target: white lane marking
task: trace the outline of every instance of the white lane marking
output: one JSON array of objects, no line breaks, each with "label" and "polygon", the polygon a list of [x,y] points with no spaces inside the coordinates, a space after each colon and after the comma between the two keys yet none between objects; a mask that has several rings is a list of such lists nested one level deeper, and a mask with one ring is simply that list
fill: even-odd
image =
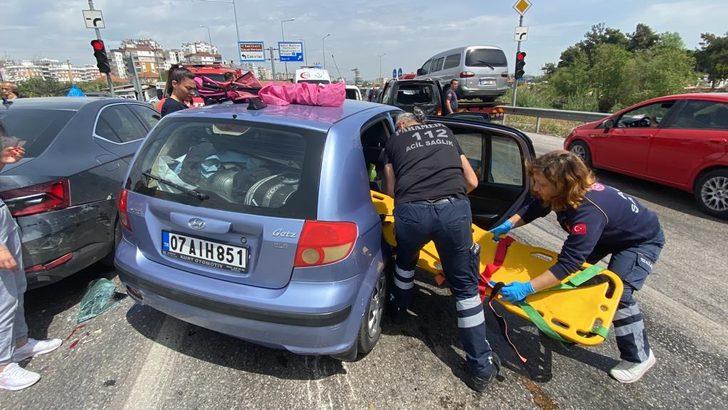
[{"label": "white lane marking", "polygon": [[161,408],[164,403],[166,388],[170,381],[170,376],[175,377],[180,376],[175,373],[176,363],[176,358],[180,356],[178,352],[180,345],[186,334],[187,323],[165,316],[162,324],[145,359],[123,408],[127,410],[137,409],[141,406],[150,409]]}]

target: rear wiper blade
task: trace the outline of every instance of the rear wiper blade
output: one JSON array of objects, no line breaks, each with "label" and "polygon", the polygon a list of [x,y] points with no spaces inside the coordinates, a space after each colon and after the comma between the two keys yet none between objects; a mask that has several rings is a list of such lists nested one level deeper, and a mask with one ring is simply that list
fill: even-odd
[{"label": "rear wiper blade", "polygon": [[494,66],[490,65],[488,62],[480,60],[477,60],[476,63],[482,64],[494,70]]},{"label": "rear wiper blade", "polygon": [[193,196],[200,200],[205,200],[210,198],[208,194],[200,192],[196,190],[184,187],[175,183],[159,177],[153,175],[149,172],[145,172],[141,173],[148,178],[155,180],[171,187]]}]

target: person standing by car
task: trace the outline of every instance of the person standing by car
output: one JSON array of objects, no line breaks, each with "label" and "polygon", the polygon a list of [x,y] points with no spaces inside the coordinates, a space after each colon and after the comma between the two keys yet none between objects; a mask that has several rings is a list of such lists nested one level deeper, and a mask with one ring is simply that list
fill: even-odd
[{"label": "person standing by car", "polygon": [[186,109],[190,107],[192,103],[192,98],[196,90],[197,86],[194,80],[195,75],[187,69],[174,64],[168,72],[168,76],[165,90],[168,97],[163,103],[160,110],[161,116],[163,117],[170,113]]},{"label": "person standing by car", "polygon": [[467,194],[477,187],[478,179],[451,131],[443,124],[425,124],[423,111],[417,109],[416,114],[406,113],[398,115],[396,124],[397,132],[386,144],[386,164],[384,170],[385,193],[395,198],[395,232],[397,243],[392,312],[396,320],[404,318],[414,292],[414,275],[420,249],[432,239],[441,257],[443,270],[456,300],[459,333],[466,355],[468,374],[465,383],[477,392],[482,392],[499,371],[500,361],[488,343],[482,303],[478,291],[480,250],[477,244],[473,244],[471,229],[472,217]]},{"label": "person standing by car", "polygon": [[491,231],[496,237],[554,211],[560,224],[568,233],[557,262],[549,270],[527,282],[513,282],[504,287],[501,292],[506,301],[513,303],[523,300],[528,295],[554,286],[569,275],[579,270],[584,262],[594,264],[611,253],[608,269],[619,275],[624,283],[624,291],[613,321],[616,338],[622,361],[610,370],[610,376],[623,383],[632,383],[640,379],[656,362],[655,356],[649,345],[642,314],[634,298],[634,293],[640,289],[658,259],[665,242],[664,235],[656,214],[631,197],[616,189],[597,182],[593,173],[576,154],[566,151],[555,151],[537,158],[527,169],[533,182],[532,193],[535,198],[505,222]]},{"label": "person standing by car", "polygon": [[455,79],[450,80],[450,85],[447,91],[445,101],[446,115],[451,113],[457,112],[459,104],[457,94],[457,90],[459,86],[459,81]]},{"label": "person standing by car", "polygon": [[[19,229],[6,205],[0,199],[0,388],[10,390],[21,390],[34,384],[42,377],[37,373],[26,370],[19,366],[18,362],[37,355],[48,353],[58,348],[62,343],[61,339],[37,340],[28,337],[28,330],[24,314],[24,293],[26,289],[26,279],[22,261],[22,253]],[[24,154],[24,149],[18,146],[4,148],[0,154],[0,170],[6,164],[11,164],[20,160]]]}]

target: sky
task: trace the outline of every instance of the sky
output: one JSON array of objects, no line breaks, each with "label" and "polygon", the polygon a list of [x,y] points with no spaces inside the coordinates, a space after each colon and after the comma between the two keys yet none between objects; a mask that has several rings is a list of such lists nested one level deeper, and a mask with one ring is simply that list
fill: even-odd
[{"label": "sky", "polygon": [[[496,45],[503,48],[511,66],[516,49],[514,30],[518,23],[518,15],[512,7],[516,0],[400,0],[394,1],[366,0],[236,0],[240,40],[263,40],[269,47],[281,40],[281,20],[295,18],[284,25],[286,40],[304,40],[309,64],[322,62],[322,37],[330,32],[325,44],[327,69],[337,74],[331,58],[332,53],[342,75],[352,79],[351,69],[358,67],[366,80],[380,76],[379,54],[383,75],[391,74],[392,68],[402,67],[405,72],[413,72],[432,55],[450,48],[467,45]],[[579,41],[592,25],[602,22],[626,32],[632,32],[637,23],[647,24],[657,32],[679,32],[688,48],[697,48],[701,32],[724,34],[728,29],[728,0],[635,0],[531,0],[533,6],[525,13],[523,25],[528,27],[528,40],[521,45],[526,53],[526,74],[538,75],[545,62],[557,62],[562,50]],[[184,42],[207,41],[208,31],[199,25],[209,26],[213,44],[218,46],[225,60],[237,59],[235,25],[232,0],[95,0],[95,8],[103,11],[106,27],[101,33],[108,49],[117,47],[122,40],[129,38],[153,38],[165,48],[179,48]],[[90,64],[94,62],[90,43],[95,31],[85,28],[81,10],[88,8],[88,0],[0,0],[0,58],[24,59],[43,57],[61,60],[70,59],[73,64]],[[292,62],[288,69],[296,69]]]}]

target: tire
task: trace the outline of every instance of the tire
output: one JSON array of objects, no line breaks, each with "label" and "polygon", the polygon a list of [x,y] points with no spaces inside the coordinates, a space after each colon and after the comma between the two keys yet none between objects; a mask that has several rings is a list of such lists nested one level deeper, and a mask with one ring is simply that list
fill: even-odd
[{"label": "tire", "polygon": [[591,154],[589,148],[585,142],[579,141],[574,141],[569,147],[569,151],[579,156],[582,160],[589,168],[593,168],[593,166],[591,158]]},{"label": "tire", "polygon": [[699,177],[695,185],[694,194],[699,207],[704,213],[723,219],[728,219],[728,169],[717,169],[708,172]]},{"label": "tire", "polygon": [[357,339],[357,347],[359,359],[373,350],[381,335],[382,331],[381,326],[387,299],[387,285],[386,268],[380,274],[375,285],[364,315],[362,321]]}]

